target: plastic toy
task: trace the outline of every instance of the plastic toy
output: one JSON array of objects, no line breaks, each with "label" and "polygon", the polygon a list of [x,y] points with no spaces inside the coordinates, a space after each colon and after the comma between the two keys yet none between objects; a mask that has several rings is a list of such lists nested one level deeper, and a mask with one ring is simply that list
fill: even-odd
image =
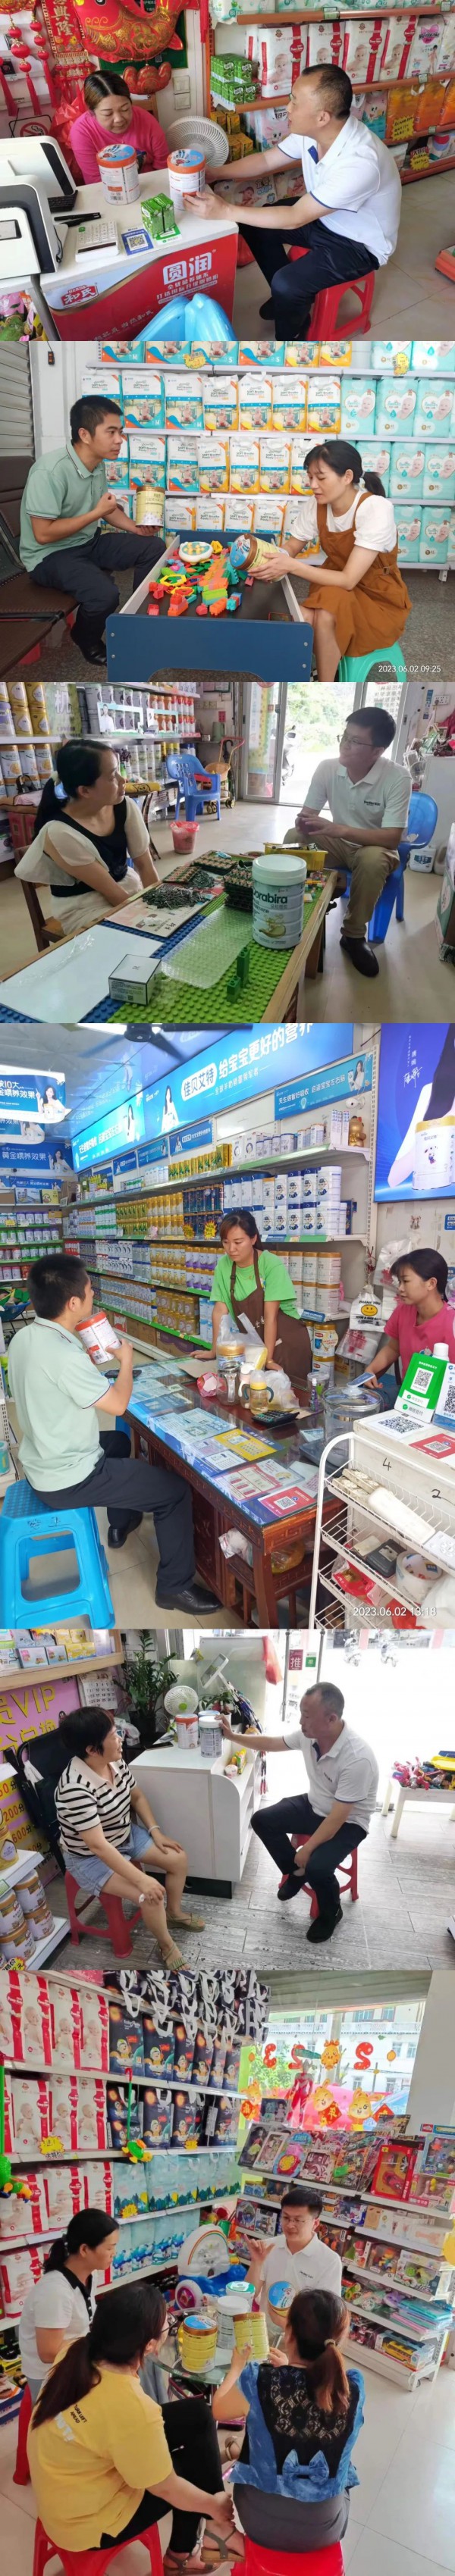
[{"label": "plastic toy", "polygon": [[31,2196],[30,2188],[18,2177],[13,2176],[9,2157],[5,2154],[5,2080],[4,2067],[0,2064],[0,2194],[7,2196],[15,2195],[30,2200]]},{"label": "plastic toy", "polygon": [[[251,562],[252,545],[251,538],[247,535],[237,538],[228,551],[218,540],[204,548],[205,561],[199,565],[194,561],[193,582],[189,577],[179,549],[164,565],[159,580],[150,580],[148,614],[156,614],[156,604],[162,605],[163,592],[170,593],[168,616],[181,616],[192,603],[196,603],[196,615],[219,617],[227,613],[234,613],[240,604],[241,586],[248,575],[247,568]],[[185,544],[185,557],[187,565],[190,549]],[[196,559],[198,550],[196,546],[190,551]]]}]

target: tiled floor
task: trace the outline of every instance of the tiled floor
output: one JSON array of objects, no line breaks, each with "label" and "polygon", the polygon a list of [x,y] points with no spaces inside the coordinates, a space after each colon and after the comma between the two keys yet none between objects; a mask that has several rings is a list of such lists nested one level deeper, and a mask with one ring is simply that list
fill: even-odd
[{"label": "tiled floor", "polygon": [[[451,333],[453,321],[453,286],[435,267],[436,256],[453,238],[453,174],[449,173],[406,186],[402,192],[400,230],[397,251],[385,267],[377,273],[374,291],[372,326],[375,336],[428,338]],[[259,310],[268,293],[268,288],[255,263],[237,270],[233,324],[239,337],[267,336],[269,326],[259,319]],[[349,333],[349,304],[348,300],[342,309],[347,337]]]},{"label": "tiled floor", "polygon": [[[349,2525],[343,2544],[344,2563],[351,2576],[435,2576],[439,2570],[455,2571],[455,2420],[453,2375],[444,2368],[433,2385],[425,2384],[409,2395],[368,2368],[365,2373],[365,2423],[354,2455],[360,2484],[352,2493]],[[12,2483],[16,2433],[13,2425],[0,2433],[0,2508],[5,2564],[9,2576],[32,2576],[34,2507],[31,2487],[17,2490]],[[143,2576],[146,2563],[138,2542],[121,2557],[124,2576]]]}]

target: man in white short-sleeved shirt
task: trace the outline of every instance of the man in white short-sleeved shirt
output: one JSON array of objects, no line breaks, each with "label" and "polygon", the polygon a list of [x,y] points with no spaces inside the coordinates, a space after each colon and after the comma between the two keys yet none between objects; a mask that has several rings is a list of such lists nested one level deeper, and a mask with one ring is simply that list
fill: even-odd
[{"label": "man in white short-sleeved shirt", "polygon": [[[349,940],[352,963],[359,963],[357,947],[365,942],[366,928],[382,886],[396,866],[398,846],[405,831],[410,803],[411,784],[408,772],[385,755],[397,731],[394,721],[385,708],[362,707],[348,716],[340,741],[338,757],[327,755],[317,766],[309,785],[307,799],[296,818],[295,826],[285,836],[287,842],[306,840],[314,833],[327,849],[327,864],[346,870],[350,879],[350,894],[343,918],[343,945]],[[330,807],[330,822],[326,818],[325,807]],[[380,506],[375,498],[371,507]]]},{"label": "man in white short-sleeved shirt", "polygon": [[272,2343],[281,2331],[280,2312],[299,2292],[319,2289],[341,2297],[342,2267],[340,2255],[317,2234],[317,2223],[324,2205],[323,2193],[302,2182],[290,2186],[282,2201],[280,2231],[273,2240],[251,2239],[248,2278],[260,2294],[260,2306],[267,2319],[270,2338]]},{"label": "man in white short-sleeved shirt", "polygon": [[[309,1926],[306,1937],[313,1946],[329,1939],[343,1918],[336,1869],[367,1836],[371,1816],[375,1808],[379,1774],[378,1765],[370,1745],[348,1727],[344,1719],[344,1698],[338,1687],[330,1682],[316,1685],[302,1696],[299,1727],[286,1732],[284,1737],[249,1734],[249,1746],[266,1752],[300,1749],[304,1759],[309,1792],[280,1800],[276,1805],[259,1810],[252,1818],[252,1828],[282,1872],[278,1895],[282,1903],[296,1897],[305,1883],[318,1897],[318,1916]],[[230,1734],[229,1721],[222,1719],[223,1733]]]},{"label": "man in white short-sleeved shirt", "polygon": [[[303,338],[310,332],[312,303],[319,290],[358,278],[387,263],[396,246],[400,221],[401,183],[394,156],[353,110],[353,92],[349,75],[339,66],[331,63],[314,66],[294,82],[289,108],[289,132],[280,143],[248,159],[248,183],[283,169],[285,158],[301,164],[304,190],[287,208],[252,206],[245,224],[242,201],[231,203],[231,211],[272,290],[270,300],[260,310],[262,319],[273,318],[279,338]],[[245,185],[245,164],[233,161],[223,171],[223,180]],[[218,203],[211,188],[198,201],[198,210],[212,219]],[[305,248],[305,259],[290,263],[285,254],[285,243]],[[224,194],[217,211],[225,217]]]}]

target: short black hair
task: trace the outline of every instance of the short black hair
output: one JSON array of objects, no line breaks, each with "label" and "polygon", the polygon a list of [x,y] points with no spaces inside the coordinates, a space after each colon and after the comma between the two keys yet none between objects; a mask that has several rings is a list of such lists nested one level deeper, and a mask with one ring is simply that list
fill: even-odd
[{"label": "short black hair", "polygon": [[292,2209],[308,2209],[313,2215],[318,2216],[322,2213],[324,2202],[324,2195],[309,2184],[300,2183],[287,2189],[282,2199],[281,2206],[282,2212],[285,2208]]},{"label": "short black hair", "polygon": [[311,67],[305,72],[299,75],[299,79],[308,79],[316,82],[322,92],[324,104],[333,116],[341,121],[347,120],[351,110],[353,98],[353,88],[348,74],[338,65],[328,63]]},{"label": "short black hair", "polygon": [[76,444],[80,436],[81,430],[85,429],[92,437],[100,422],[109,415],[115,415],[121,424],[122,412],[120,404],[107,395],[105,396],[80,396],[70,409],[70,431],[72,444]]},{"label": "short black hair", "polygon": [[332,1708],[337,1716],[342,1716],[345,1704],[343,1695],[338,1686],[329,1682],[316,1683],[301,1696],[310,1697],[317,1694],[326,1705],[328,1710]]},{"label": "short black hair", "polygon": [[396,722],[384,708],[371,706],[364,706],[356,710],[351,710],[346,719],[345,730],[350,726],[354,725],[370,734],[375,744],[384,749],[388,747],[394,739],[396,731]]},{"label": "short black hair", "polygon": [[85,1266],[78,1256],[67,1253],[45,1254],[31,1264],[28,1274],[28,1284],[31,1301],[37,1316],[44,1320],[57,1320],[71,1297],[75,1296],[83,1300],[87,1286],[89,1275]]},{"label": "short black hair", "polygon": [[101,1751],[115,1719],[114,1709],[88,1708],[73,1710],[68,1713],[62,1712],[59,1722],[59,1735],[69,1756],[77,1756],[85,1761],[87,1749],[93,1747]]},{"label": "short black hair", "polygon": [[444,1302],[447,1302],[448,1265],[444,1257],[433,1248],[423,1248],[415,1251],[411,1248],[409,1252],[400,1256],[392,1266],[393,1275],[399,1277],[404,1268],[410,1268],[425,1282],[434,1277],[437,1289]]}]

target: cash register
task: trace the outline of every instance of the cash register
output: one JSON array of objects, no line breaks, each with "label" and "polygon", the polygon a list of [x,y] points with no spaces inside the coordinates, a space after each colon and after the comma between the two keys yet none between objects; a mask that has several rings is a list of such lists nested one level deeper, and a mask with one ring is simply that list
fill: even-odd
[{"label": "cash register", "polygon": [[40,308],[39,280],[42,272],[57,271],[61,261],[67,221],[73,212],[77,194],[76,186],[59,145],[49,136],[7,139],[0,144],[0,280],[3,290],[19,283],[25,288],[30,286]]}]

